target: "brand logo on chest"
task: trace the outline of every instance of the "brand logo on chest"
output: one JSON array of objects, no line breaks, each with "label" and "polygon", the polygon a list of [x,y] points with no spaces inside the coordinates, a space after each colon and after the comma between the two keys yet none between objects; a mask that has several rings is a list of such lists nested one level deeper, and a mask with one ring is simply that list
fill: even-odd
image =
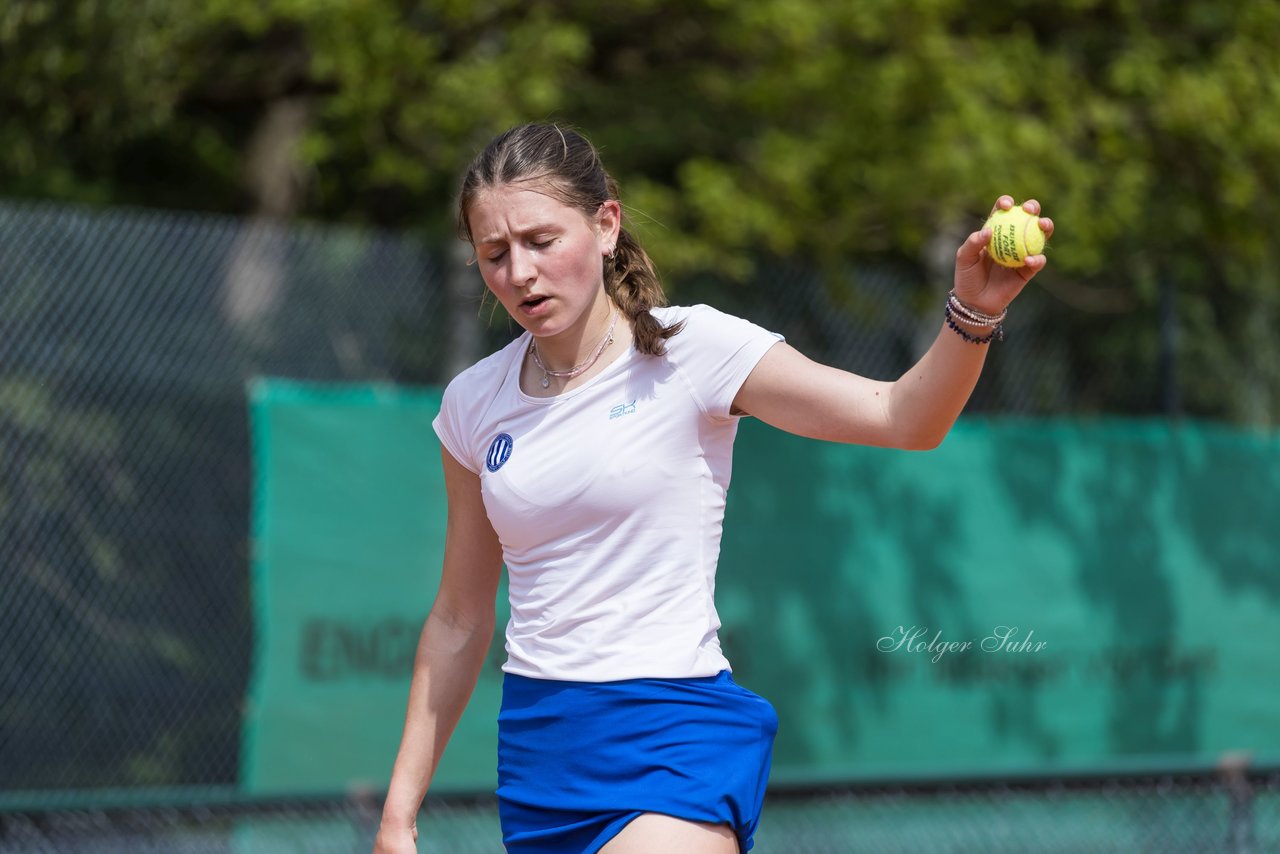
[{"label": "brand logo on chest", "polygon": [[610,410],[609,419],[612,420],[634,413],[636,410],[636,401],[625,404],[620,404],[615,406]]},{"label": "brand logo on chest", "polygon": [[499,470],[510,457],[514,443],[512,437],[506,433],[499,433],[492,441],[489,447],[486,458],[486,467],[491,473]]}]

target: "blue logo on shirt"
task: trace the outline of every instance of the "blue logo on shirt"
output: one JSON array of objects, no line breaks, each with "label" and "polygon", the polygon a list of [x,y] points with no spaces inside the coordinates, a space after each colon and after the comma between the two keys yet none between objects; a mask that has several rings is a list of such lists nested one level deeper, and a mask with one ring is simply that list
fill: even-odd
[{"label": "blue logo on shirt", "polygon": [[620,404],[613,407],[610,412],[609,419],[612,420],[635,412],[636,408],[636,401],[634,400],[628,404]]},{"label": "blue logo on shirt", "polygon": [[497,472],[509,458],[514,444],[511,436],[506,433],[500,433],[494,438],[489,447],[486,460],[486,467],[491,472]]}]

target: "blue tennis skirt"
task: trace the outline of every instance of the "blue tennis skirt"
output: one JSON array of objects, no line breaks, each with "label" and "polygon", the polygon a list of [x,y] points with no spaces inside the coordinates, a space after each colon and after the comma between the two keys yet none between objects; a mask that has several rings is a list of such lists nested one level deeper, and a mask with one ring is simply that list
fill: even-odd
[{"label": "blue tennis skirt", "polygon": [[727,669],[715,676],[678,679],[633,679],[599,683],[534,679],[506,674],[499,720],[498,777],[499,810],[505,846],[510,854],[590,854],[597,851],[633,819],[644,813],[660,813],[700,822],[730,824],[743,851],[750,850],[760,817],[778,721],[773,707],[761,697],[735,684]]}]

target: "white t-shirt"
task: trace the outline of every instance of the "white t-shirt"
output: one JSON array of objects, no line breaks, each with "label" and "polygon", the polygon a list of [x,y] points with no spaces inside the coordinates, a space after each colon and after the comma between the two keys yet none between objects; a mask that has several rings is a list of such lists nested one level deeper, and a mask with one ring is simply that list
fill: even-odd
[{"label": "white t-shirt", "polygon": [[632,348],[583,385],[551,398],[534,398],[519,390],[520,365],[530,342],[528,333],[463,372],[448,385],[434,427],[444,447],[466,468],[480,476],[486,513],[499,538],[508,572],[511,615],[506,631],[507,672],[536,678],[581,681],[709,676],[729,667],[718,642],[719,618],[712,598],[738,418],[729,414],[735,394],[764,353],[782,337],[749,322],[701,305],[653,309],[654,316],[665,326],[684,320],[685,328],[666,342],[666,356],[644,356]]}]

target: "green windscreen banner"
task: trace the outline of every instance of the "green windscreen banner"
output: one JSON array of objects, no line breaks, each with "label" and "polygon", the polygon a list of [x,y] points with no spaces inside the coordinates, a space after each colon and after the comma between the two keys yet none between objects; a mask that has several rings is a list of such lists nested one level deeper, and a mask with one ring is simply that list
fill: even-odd
[{"label": "green windscreen banner", "polygon": [[[416,643],[439,582],[446,518],[440,448],[430,424],[440,404],[440,391],[412,391],[390,386],[333,387],[258,380],[249,389],[254,466],[252,597],[255,614],[254,658],[243,732],[240,787],[252,794],[332,793],[386,787],[401,734]],[[493,787],[502,644],[499,638],[437,775],[437,789],[482,790]]]},{"label": "green windscreen banner", "polygon": [[771,697],[781,717],[774,780],[1017,773],[1212,765],[1227,751],[1248,751],[1259,760],[1280,758],[1280,436],[1244,433],[1212,425],[1157,421],[967,420],[958,423],[939,449],[922,454],[810,442],[755,423],[744,424],[736,448],[718,595],[726,652],[748,684]]},{"label": "green windscreen banner", "polygon": [[[745,418],[739,433],[717,584],[722,643],[740,683],[770,699],[780,716],[772,779],[778,783],[1207,766],[1237,750],[1269,763],[1280,755],[1280,437],[1208,424],[1129,420],[962,419],[937,451],[905,452],[806,441]],[[417,637],[438,585],[446,513],[438,443],[429,424],[439,407],[440,391],[389,387],[339,387],[260,380],[250,388],[255,470],[253,597],[256,619],[253,674],[246,707],[240,784],[249,793],[339,792],[386,785],[400,736]],[[436,774],[435,791],[492,791],[506,587],[499,594],[496,637],[473,698]]]}]

